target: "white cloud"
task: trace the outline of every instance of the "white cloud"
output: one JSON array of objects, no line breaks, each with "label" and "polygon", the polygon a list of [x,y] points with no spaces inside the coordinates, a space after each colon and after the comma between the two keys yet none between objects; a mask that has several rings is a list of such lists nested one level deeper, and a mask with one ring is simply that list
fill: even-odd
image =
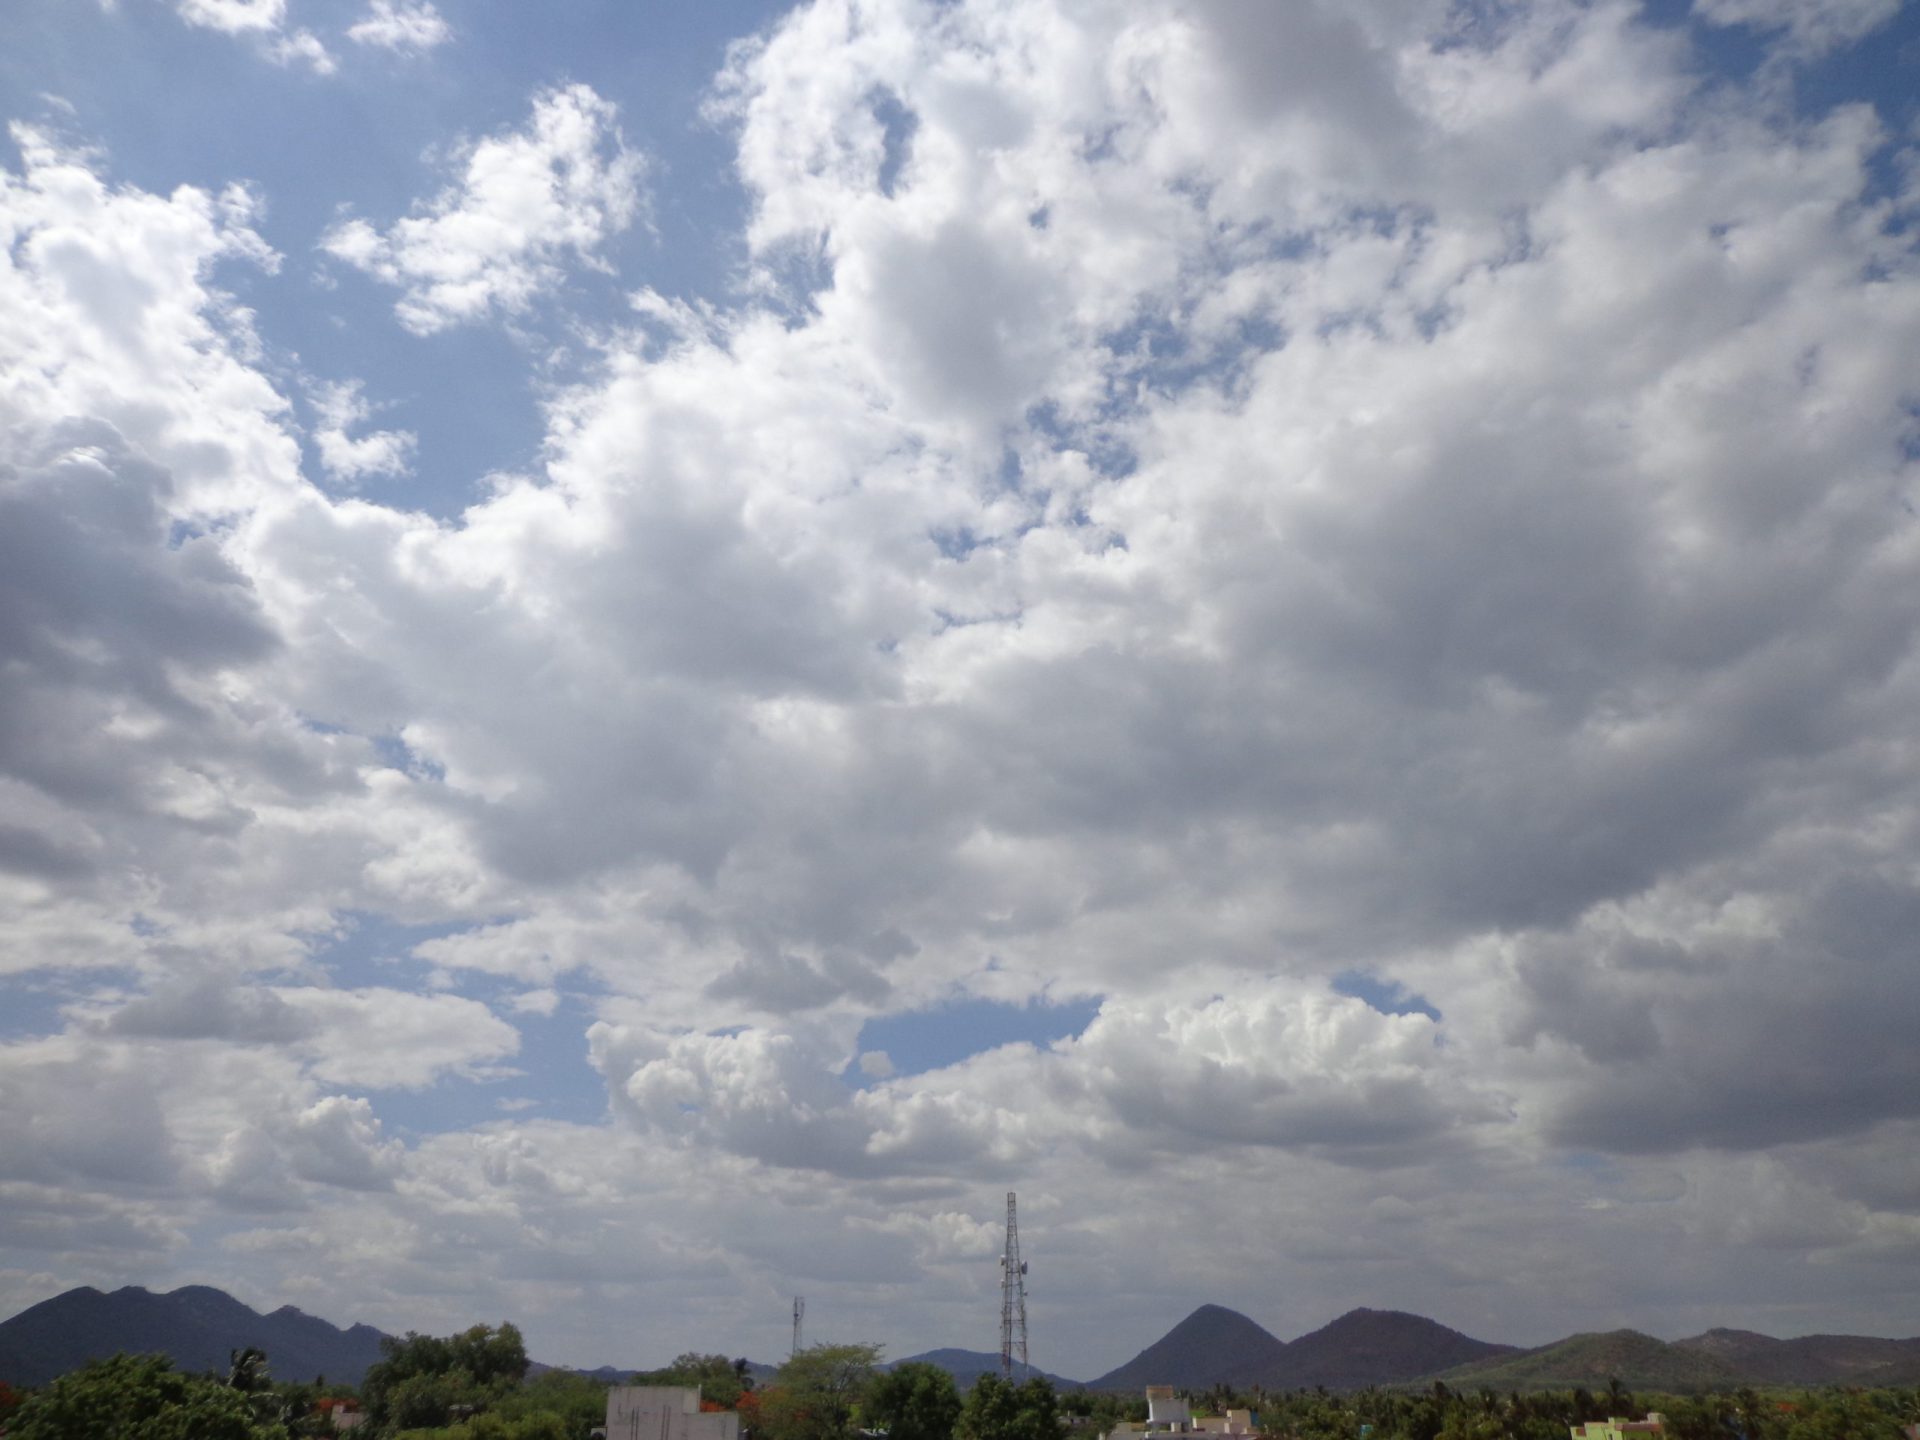
[{"label": "white cloud", "polygon": [[382,988],[340,991],[309,987],[280,988],[276,997],[311,1024],[302,1047],[312,1055],[313,1074],[326,1083],[371,1088],[419,1088],[449,1073],[471,1077],[491,1073],[488,1067],[518,1051],[519,1033],[478,1002],[454,995],[424,995]]},{"label": "white cloud", "polygon": [[175,0],[178,15],[189,24],[239,37],[249,37],[261,42],[262,53],[279,65],[305,64],[321,75],[334,74],[338,65],[321,40],[308,29],[286,29],[287,11],[286,0]]},{"label": "white cloud", "polygon": [[399,477],[411,473],[418,437],[411,431],[376,430],[356,437],[347,433],[370,420],[375,410],[364,398],[360,381],[348,381],[322,386],[314,401],[320,422],[313,435],[323,468],[335,481],[350,485],[369,476]]},{"label": "white cloud", "polygon": [[526,309],[538,295],[561,284],[565,260],[591,265],[602,242],[629,227],[641,211],[644,158],[626,145],[616,125],[616,108],[583,84],[539,94],[528,130],[481,139],[466,150],[462,177],[412,216],[397,221],[384,234],[357,217],[337,224],[321,241],[323,251],[405,292],[395,309],[404,326],[426,335],[497,312],[511,315]]},{"label": "white cloud", "polygon": [[[999,1202],[1018,1186],[1067,1369],[1115,1361],[1114,1314],[1157,1335],[1169,1307],[1210,1297],[1301,1330],[1362,1298],[1416,1306],[1501,1340],[1620,1320],[1679,1333],[1767,1303],[1782,1330],[1895,1324],[1910,1293],[1916,1079],[1897,964],[1914,926],[1916,530],[1910,373],[1920,314],[1912,245],[1873,194],[1882,131],[1859,107],[1789,124],[1770,93],[1693,108],[1686,32],[1645,27],[1631,4],[1537,5],[1450,30],[1438,7],[966,3],[809,5],[732,57],[721,103],[738,141],[753,289],[730,307],[638,291],[585,378],[544,388],[545,446],[453,522],[306,483],[290,417],[217,267],[274,265],[246,191],[145,193],[31,131],[0,189],[0,546],[3,952],[56,1032],[0,1054],[0,1183],[22,1188],[21,1274],[66,1243],[223,1257],[281,1297],[406,1329],[522,1314],[554,1357],[614,1363],[577,1296],[685,1295],[672,1320],[754,1354],[767,1295],[855,1298],[905,1343],[951,1343],[978,1315]],[[417,332],[526,309],[639,216],[639,167],[606,100],[581,86],[539,96],[529,128],[469,144],[448,189],[393,226],[344,220],[326,249],[397,289]],[[1039,996],[1105,998],[1084,1034],[1046,1049],[1013,1044],[933,1072],[862,1036],[875,1014]],[[559,994],[600,996],[589,1042],[616,1119],[572,1127],[506,1018],[565,1020]],[[314,446],[333,475],[401,474],[412,447],[349,384],[321,395]],[[397,1090],[503,1078],[515,1092],[471,1128],[396,1145]],[[1442,1014],[1384,1015],[1330,985],[1354,968],[1405,984]],[[1751,1244],[1802,1260],[1784,1303],[1752,1272]],[[237,1210],[299,1216],[200,1248]],[[451,1260],[481,1251],[501,1263],[450,1288]]]},{"label": "white cloud", "polygon": [[513,996],[508,1003],[516,1013],[551,1016],[556,1012],[560,998],[558,992],[550,988],[523,991]]},{"label": "white cloud", "polygon": [[190,24],[231,34],[257,34],[275,32],[283,26],[286,16],[286,0],[177,0],[177,9],[182,19]]},{"label": "white cloud", "polygon": [[430,0],[372,0],[367,14],[348,29],[348,37],[358,43],[409,53],[425,52],[452,39],[450,27]]},{"label": "white cloud", "polygon": [[337,63],[320,39],[310,31],[302,29],[293,31],[274,40],[267,48],[266,54],[276,63],[282,65],[305,64],[322,76],[336,73]]},{"label": "white cloud", "polygon": [[1789,52],[1800,57],[1814,57],[1859,41],[1889,22],[1899,11],[1902,0],[1695,0],[1694,13],[1711,23],[1724,26],[1743,25],[1766,31],[1779,31]]}]

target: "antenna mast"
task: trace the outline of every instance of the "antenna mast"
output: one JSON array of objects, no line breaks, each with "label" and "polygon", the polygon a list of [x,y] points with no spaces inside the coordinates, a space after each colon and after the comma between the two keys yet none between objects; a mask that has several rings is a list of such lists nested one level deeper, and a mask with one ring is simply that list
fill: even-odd
[{"label": "antenna mast", "polygon": [[804,1298],[796,1296],[793,1301],[792,1322],[792,1352],[795,1356],[802,1347],[802,1327],[805,1308]]},{"label": "antenna mast", "polygon": [[1001,1342],[1001,1376],[1011,1380],[1016,1355],[1023,1375],[1028,1370],[1028,1343],[1025,1284],[1026,1264],[1021,1260],[1018,1236],[1015,1192],[1008,1192],[1005,1247],[1000,1262],[1002,1271]]}]

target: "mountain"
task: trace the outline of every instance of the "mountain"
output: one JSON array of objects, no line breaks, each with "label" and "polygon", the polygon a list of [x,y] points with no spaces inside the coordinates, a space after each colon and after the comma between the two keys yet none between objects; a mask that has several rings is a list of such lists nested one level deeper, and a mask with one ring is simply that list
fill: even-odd
[{"label": "mountain", "polygon": [[[1000,1357],[998,1352],[979,1352],[956,1348],[941,1348],[888,1363],[886,1368],[913,1362],[927,1363],[948,1371],[960,1389],[967,1390],[981,1375],[1000,1372]],[[1044,1376],[1057,1390],[1081,1388],[1081,1382],[1064,1378],[1036,1368],[1031,1368],[1023,1374],[1016,1369],[1016,1382],[1027,1374]]]},{"label": "mountain", "polygon": [[1428,1318],[1403,1312],[1358,1308],[1318,1330],[1286,1344],[1278,1365],[1260,1380],[1269,1389],[1322,1386],[1338,1391],[1401,1383],[1456,1367],[1516,1353],[1516,1347],[1474,1339]]},{"label": "mountain", "polygon": [[1168,1384],[1187,1389],[1203,1389],[1222,1382],[1239,1387],[1263,1382],[1281,1366],[1287,1346],[1246,1316],[1211,1303],[1198,1308],[1158,1340],[1123,1365],[1087,1385],[1089,1389],[1137,1391],[1150,1384]]},{"label": "mountain", "polygon": [[1783,1340],[1750,1331],[1718,1329],[1674,1342],[1678,1348],[1720,1359],[1754,1384],[1813,1385],[1835,1383],[1878,1385],[1913,1383],[1904,1377],[1920,1372],[1920,1339],[1899,1340],[1847,1335],[1815,1335]]},{"label": "mountain", "polygon": [[358,1384],[368,1366],[380,1358],[381,1333],[366,1324],[343,1330],[288,1305],[263,1316],[219,1289],[190,1285],[162,1295],[131,1286],[107,1294],[92,1287],[77,1288],[28,1308],[0,1325],[0,1379],[19,1385],[40,1385],[91,1360],[121,1351],[168,1353],[182,1371],[226,1371],[233,1350],[252,1344],[266,1353],[272,1375],[280,1380],[310,1380],[318,1376]]},{"label": "mountain", "polygon": [[1447,1370],[1434,1377],[1455,1388],[1509,1390],[1569,1389],[1580,1385],[1591,1390],[1604,1388],[1610,1378],[1617,1377],[1626,1388],[1685,1393],[1740,1386],[1749,1379],[1727,1360],[1705,1351],[1669,1344],[1635,1331],[1623,1329],[1604,1333],[1579,1334],[1552,1345]]}]

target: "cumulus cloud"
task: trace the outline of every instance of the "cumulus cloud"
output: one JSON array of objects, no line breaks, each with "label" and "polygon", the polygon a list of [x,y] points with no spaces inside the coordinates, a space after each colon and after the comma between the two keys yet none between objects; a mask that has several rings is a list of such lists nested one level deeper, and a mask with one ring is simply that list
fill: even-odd
[{"label": "cumulus cloud", "polygon": [[177,12],[188,24],[236,36],[251,37],[261,42],[263,53],[276,64],[302,63],[323,75],[332,74],[338,68],[335,60],[317,36],[307,29],[287,29],[287,0],[177,0]]},{"label": "cumulus cloud", "polygon": [[565,261],[593,265],[603,241],[627,228],[641,212],[644,158],[627,146],[617,127],[616,108],[586,85],[577,84],[537,95],[528,129],[482,139],[466,149],[461,180],[383,232],[357,217],[336,224],[320,241],[325,253],[403,291],[395,310],[403,325],[420,335],[499,313],[511,315],[525,310],[537,296],[563,282]]},{"label": "cumulus cloud", "polygon": [[668,1037],[602,1022],[589,1033],[595,1059],[630,1118],[650,1130],[781,1166],[852,1175],[911,1173],[984,1165],[1003,1170],[1046,1154],[1079,1149],[1107,1163],[1133,1166],[1155,1151],[1188,1152],[1243,1145],[1282,1147],[1364,1165],[1449,1145],[1457,1127],[1506,1118],[1503,1106],[1436,1045],[1436,1025],[1425,1016],[1387,1016],[1345,996],[1295,994],[1185,1006],[1109,1002],[1082,1035],[1048,1050],[1012,1044],[945,1070],[894,1080],[885,1054],[860,1056],[863,1073],[885,1082],[855,1093],[837,1082],[832,1037],[754,1029]]},{"label": "cumulus cloud", "polygon": [[451,29],[430,0],[372,0],[367,14],[348,29],[348,36],[357,43],[408,53],[421,53],[451,40]]},{"label": "cumulus cloud", "polygon": [[[1662,1296],[1660,1329],[1729,1323],[1691,1297],[1767,1302],[1741,1246],[1818,1259],[1788,1308],[1808,1329],[1902,1313],[1874,1279],[1913,1237],[1911,1009],[1916,570],[1911,355],[1920,352],[1920,285],[1880,118],[1858,105],[1803,118],[1737,92],[1696,107],[1698,56],[1624,2],[1455,11],[1408,5],[822,3],[732,50],[715,99],[748,197],[745,292],[705,307],[646,292],[594,338],[595,369],[544,388],[545,444],[453,521],[306,483],[291,421],[217,267],[274,265],[248,191],[144,193],[30,131],[1,191],[0,388],[6,456],[0,853],[30,963],[67,984],[41,1038],[7,1051],[1,1183],[102,1196],[95,1220],[167,1245],[211,1204],[301,1221],[240,1232],[233,1252],[389,1328],[451,1327],[479,1297],[579,1337],[576,1276],[625,1298],[678,1284],[721,1325],[809,1276],[949,1343],[972,1312],[1004,1189],[1031,1205],[1059,1296],[1112,1295],[1121,1254],[1151,1338],[1176,1302],[1288,1300],[1301,1329],[1360,1299],[1431,1308],[1495,1338],[1545,1338]],[[536,95],[530,125],[467,144],[448,188],[393,225],[343,220],[323,248],[394,289],[414,332],[525,313],[639,217],[641,168],[605,98],[579,85]],[[609,1124],[568,1125],[499,1106],[486,1123],[398,1148],[381,1121],[401,1090],[500,1078],[520,1053],[510,1014],[562,1024],[561,991],[599,1006],[583,1044],[613,1103]],[[861,1037],[866,1020],[951,998],[1106,997],[1084,1034],[925,1070]],[[411,445],[350,385],[324,393],[313,446],[333,478],[403,474]],[[349,913],[405,925],[375,986],[346,957]],[[437,1316],[404,1308],[478,1247],[505,1258]],[[92,1118],[87,1074],[134,1117],[109,1146],[62,1138]],[[1085,1362],[1115,1359],[1077,1301],[1052,1317]],[[1718,16],[1816,36],[1815,10],[1718,6]],[[1434,1013],[1336,992],[1358,970]],[[309,1233],[338,1263],[311,1276]]]},{"label": "cumulus cloud", "polygon": [[352,991],[293,986],[279,990],[277,998],[310,1024],[305,1043],[313,1055],[313,1074],[328,1083],[372,1088],[421,1087],[448,1072],[470,1075],[489,1073],[486,1067],[517,1052],[519,1033],[477,1001],[454,995],[423,995],[380,988]]},{"label": "cumulus cloud", "polygon": [[321,422],[313,434],[323,468],[335,480],[348,485],[370,476],[403,476],[411,471],[418,437],[411,431],[376,430],[355,437],[348,434],[371,418],[375,410],[363,395],[361,381],[347,381],[322,387],[314,402]]},{"label": "cumulus cloud", "polygon": [[286,17],[286,0],[178,0],[178,14],[190,24],[234,34],[269,32],[281,29]]}]

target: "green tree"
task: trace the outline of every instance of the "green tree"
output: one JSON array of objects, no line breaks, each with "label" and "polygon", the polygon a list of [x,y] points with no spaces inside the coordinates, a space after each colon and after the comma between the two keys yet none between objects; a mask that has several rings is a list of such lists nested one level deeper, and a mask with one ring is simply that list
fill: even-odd
[{"label": "green tree", "polygon": [[963,1405],[951,1373],[931,1363],[908,1361],[874,1377],[861,1410],[871,1427],[886,1429],[891,1440],[951,1440]]},{"label": "green tree", "polygon": [[658,1370],[635,1373],[632,1383],[640,1385],[699,1386],[703,1401],[711,1401],[730,1409],[737,1407],[741,1395],[752,1389],[752,1381],[746,1370],[746,1361],[729,1360],[725,1355],[689,1352],[679,1356],[668,1366]]},{"label": "green tree", "polygon": [[25,1401],[13,1415],[7,1430],[8,1440],[242,1440],[286,1440],[287,1431],[279,1424],[258,1420],[244,1394],[211,1377],[181,1374],[166,1355],[120,1355],[97,1361],[61,1377]]},{"label": "green tree", "polygon": [[253,1345],[230,1351],[230,1367],[227,1383],[231,1389],[250,1394],[266,1390],[272,1382],[266,1353]]},{"label": "green tree", "polygon": [[871,1383],[882,1348],[874,1344],[817,1345],[796,1352],[779,1370],[774,1386],[757,1394],[758,1440],[846,1440],[851,1433],[854,1408]]},{"label": "green tree", "polygon": [[1061,1429],[1057,1398],[1050,1381],[1041,1376],[1032,1376],[1017,1387],[997,1375],[980,1376],[968,1394],[954,1431],[958,1440],[1059,1440]]},{"label": "green tree", "polygon": [[403,1338],[384,1337],[382,1343],[383,1358],[368,1370],[363,1386],[369,1420],[379,1433],[448,1426],[456,1408],[486,1409],[518,1387],[528,1366],[522,1335],[511,1323],[496,1328],[480,1324],[453,1336],[435,1337],[410,1332]]},{"label": "green tree", "polygon": [[519,1420],[539,1415],[559,1417],[568,1440],[587,1440],[592,1430],[606,1419],[608,1387],[593,1377],[563,1370],[551,1370],[523,1383],[516,1391],[499,1401],[490,1413],[505,1419]]}]

